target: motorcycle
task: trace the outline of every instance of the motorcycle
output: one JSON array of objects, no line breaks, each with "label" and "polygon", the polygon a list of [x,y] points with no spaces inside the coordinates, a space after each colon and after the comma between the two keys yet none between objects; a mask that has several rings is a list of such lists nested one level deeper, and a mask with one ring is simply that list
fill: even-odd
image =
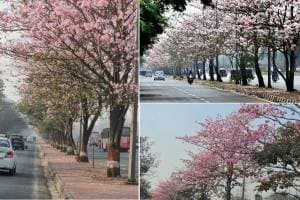
[{"label": "motorcycle", "polygon": [[277,71],[273,71],[272,74],[272,78],[273,82],[277,82],[279,80],[279,76]]},{"label": "motorcycle", "polygon": [[190,74],[187,78],[188,83],[191,85],[193,83],[194,79],[192,74]]}]

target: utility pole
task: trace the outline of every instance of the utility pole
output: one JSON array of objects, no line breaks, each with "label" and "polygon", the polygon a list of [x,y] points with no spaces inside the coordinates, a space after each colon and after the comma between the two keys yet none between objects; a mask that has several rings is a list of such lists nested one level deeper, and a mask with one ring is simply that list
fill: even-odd
[{"label": "utility pole", "polygon": [[[136,94],[134,98],[133,104],[132,119],[132,125],[130,137],[130,147],[129,156],[128,177],[128,183],[131,184],[137,184],[135,169],[136,169],[136,146],[138,127],[138,106],[139,94]],[[138,86],[139,80],[138,81],[139,67],[139,50],[138,52],[139,46],[139,3],[137,2],[136,21],[136,45],[137,51],[136,56],[136,64],[134,74],[134,85],[135,83],[137,87]]]}]

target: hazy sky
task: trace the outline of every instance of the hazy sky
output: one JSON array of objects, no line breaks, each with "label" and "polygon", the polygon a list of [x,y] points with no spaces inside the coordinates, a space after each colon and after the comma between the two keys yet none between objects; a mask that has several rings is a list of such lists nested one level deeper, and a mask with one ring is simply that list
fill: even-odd
[{"label": "hazy sky", "polygon": [[152,147],[152,152],[154,152],[160,162],[158,169],[156,171],[156,177],[152,181],[152,185],[155,186],[159,180],[164,180],[170,176],[173,171],[183,166],[181,160],[183,158],[187,158],[186,150],[191,150],[192,145],[184,144],[179,140],[175,138],[179,136],[190,135],[197,133],[195,132],[201,128],[198,122],[201,122],[209,116],[214,117],[219,114],[226,115],[239,108],[242,104],[141,104],[140,109],[140,117],[141,121],[140,126],[140,132],[141,136],[148,136],[155,143]]},{"label": "hazy sky", "polygon": [[[4,81],[5,87],[4,93],[7,98],[12,101],[16,102],[20,100],[20,96],[18,88],[22,83],[23,76],[19,73],[19,70],[15,68],[15,64],[14,66],[15,61],[9,58],[4,56],[0,56],[0,72],[1,70],[0,78]],[[19,38],[20,37],[16,34],[8,34],[4,35],[2,32],[0,35],[0,40],[1,42],[6,40],[6,38],[11,39]],[[7,8],[5,5],[4,1],[0,0],[0,10],[6,9]]]}]

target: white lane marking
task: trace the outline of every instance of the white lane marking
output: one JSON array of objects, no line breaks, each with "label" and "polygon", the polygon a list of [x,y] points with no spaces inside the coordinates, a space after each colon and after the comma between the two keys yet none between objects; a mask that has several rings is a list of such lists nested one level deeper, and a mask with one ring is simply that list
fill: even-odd
[{"label": "white lane marking", "polygon": [[203,98],[196,95],[190,93],[180,88],[174,87],[172,88],[174,88],[181,92],[182,92],[187,95],[191,96],[191,97],[199,99],[205,102],[206,103],[210,103],[210,102]]}]

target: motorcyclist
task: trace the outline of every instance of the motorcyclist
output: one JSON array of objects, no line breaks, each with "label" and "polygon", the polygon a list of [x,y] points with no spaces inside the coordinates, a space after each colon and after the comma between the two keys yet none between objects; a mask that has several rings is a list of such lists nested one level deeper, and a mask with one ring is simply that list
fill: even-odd
[{"label": "motorcyclist", "polygon": [[190,85],[193,83],[194,78],[192,70],[190,70],[187,77],[187,80]]},{"label": "motorcyclist", "polygon": [[272,78],[273,82],[277,82],[279,80],[279,76],[277,70],[278,69],[274,69],[272,72]]}]

